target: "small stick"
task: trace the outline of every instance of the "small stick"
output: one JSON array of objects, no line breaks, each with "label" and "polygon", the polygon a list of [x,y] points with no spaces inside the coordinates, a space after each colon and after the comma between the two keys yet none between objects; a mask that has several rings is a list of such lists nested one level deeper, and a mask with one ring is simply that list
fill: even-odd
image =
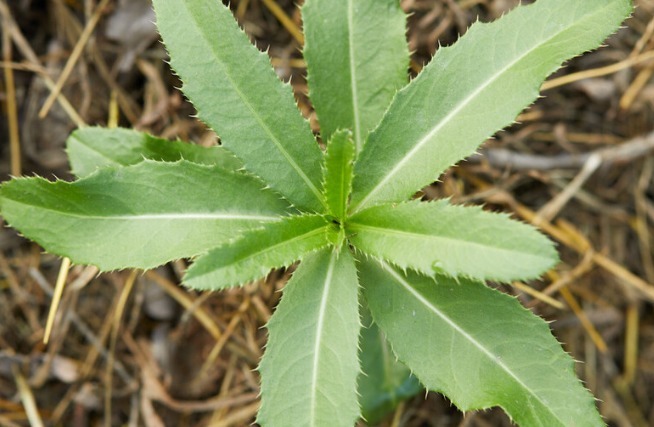
[{"label": "small stick", "polygon": [[[16,177],[21,175],[21,156],[20,137],[18,127],[18,119],[16,101],[16,94],[13,69],[9,66],[5,66],[4,71],[7,100],[6,101],[9,130],[9,134],[11,166],[11,174]],[[3,18],[4,29],[2,32],[2,46],[4,53],[4,60],[7,65],[12,62],[12,46],[9,31],[11,27],[8,23],[6,18]]]},{"label": "small stick", "polygon": [[527,285],[520,282],[513,282],[512,286],[521,291],[527,294],[533,296],[537,300],[541,301],[547,304],[560,310],[565,308],[563,304],[555,299]]},{"label": "small stick", "polygon": [[[621,110],[625,111],[629,109],[636,98],[647,83],[652,75],[654,71],[652,68],[648,68],[641,71],[632,82],[620,99],[619,104]],[[654,33],[654,17],[648,23],[647,27],[630,53],[629,58],[635,57],[642,52]]]},{"label": "small stick", "polygon": [[[7,27],[12,39],[20,52],[27,60],[33,64],[32,68],[36,70],[43,70],[38,57],[32,49],[15,22],[5,1],[6,0],[0,0],[0,14],[3,18],[3,25]],[[84,127],[85,123],[76,111],[64,96],[61,93],[57,95],[57,100],[72,121],[79,127]],[[56,85],[44,71],[39,73],[39,75],[47,86],[51,91]]]},{"label": "small stick", "polygon": [[113,384],[113,368],[115,361],[115,353],[121,321],[127,301],[132,292],[138,274],[138,270],[132,270],[125,282],[113,315],[112,328],[107,362],[106,367],[105,394],[104,421],[106,427],[111,427],[111,409]]},{"label": "small stick", "polygon": [[619,71],[650,60],[654,59],[654,51],[649,51],[634,57],[631,57],[611,65],[588,70],[581,71],[547,81],[541,86],[541,91],[551,90],[550,89],[568,84],[588,78],[597,77],[613,74]]},{"label": "small stick", "polygon": [[60,268],[51,302],[43,339],[44,344],[48,344],[54,323],[57,310],[59,306],[63,293],[71,262],[69,258],[63,258]]},{"label": "small stick", "polygon": [[292,20],[277,3],[273,0],[263,0],[263,3],[270,11],[280,22],[286,29],[290,33],[292,37],[296,39],[300,45],[304,45],[304,36],[297,26]]},{"label": "small stick", "polygon": [[521,153],[502,148],[484,149],[480,154],[469,157],[467,161],[473,163],[480,163],[487,162],[491,166],[497,168],[510,168],[514,170],[531,170],[546,171],[554,169],[570,169],[583,167],[591,156],[599,155],[603,164],[607,165],[615,163],[627,163],[645,156],[654,150],[654,131],[646,135],[637,137],[616,145],[581,154],[564,154],[551,156],[528,154]]},{"label": "small stick", "polygon": [[152,270],[145,272],[146,277],[154,281],[176,301],[193,315],[214,339],[219,340],[223,334],[218,326],[204,308],[196,305],[190,294],[183,291],[174,283]]},{"label": "small stick", "polygon": [[34,427],[45,427],[39,413],[34,396],[27,382],[14,364],[13,369],[13,373],[16,383],[19,395],[25,409],[26,414],[31,426]]},{"label": "small stick", "polygon": [[636,376],[638,361],[638,346],[639,324],[639,317],[638,308],[636,303],[632,303],[628,305],[626,314],[625,339],[624,349],[625,353],[624,359],[624,371],[623,378],[627,385],[632,385]]},{"label": "small stick", "polygon": [[57,97],[60,93],[65,83],[70,75],[91,35],[100,19],[101,14],[110,0],[103,0],[98,6],[82,33],[79,40],[75,46],[64,67],[60,76],[50,94],[39,112],[39,118],[43,119],[48,113]]},{"label": "small stick", "polygon": [[602,354],[606,354],[608,350],[608,346],[586,314],[585,312],[576,300],[567,286],[560,289],[560,293],[573,311],[579,320],[596,347]]}]

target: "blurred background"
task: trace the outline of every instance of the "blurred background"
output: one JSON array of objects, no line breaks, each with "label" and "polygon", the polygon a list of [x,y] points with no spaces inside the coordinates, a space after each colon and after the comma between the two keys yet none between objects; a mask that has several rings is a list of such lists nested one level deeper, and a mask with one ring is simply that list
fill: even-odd
[{"label": "blurred background", "polygon": [[[552,323],[553,333],[578,362],[577,373],[598,399],[598,407],[610,426],[654,426],[654,0],[637,0],[634,14],[603,48],[573,60],[543,85],[543,97],[484,145],[480,153],[450,170],[440,181],[422,190],[424,199],[451,197],[455,203],[480,204],[537,225],[557,243],[563,262],[539,281],[497,286]],[[263,329],[292,270],[272,272],[267,279],[239,289],[201,295],[178,286],[188,262],[181,260],[149,272],[125,271],[99,275],[94,267],[72,266],[49,344],[43,345],[44,328],[61,262],[4,226],[0,231],[0,425],[105,426],[243,426],[252,424],[258,405],[258,364],[267,335]],[[166,63],[167,55],[157,36],[150,0],[0,0],[0,69],[0,181],[12,176],[37,174],[50,179],[72,179],[64,150],[66,139],[73,129],[86,125],[117,125],[205,145],[220,143],[214,132],[193,118],[194,110],[177,88],[181,85]],[[230,8],[258,49],[267,50],[280,79],[291,81],[301,110],[317,133],[319,128],[307,96],[299,0],[232,0]],[[441,46],[451,45],[475,20],[492,21],[518,4],[518,0],[401,0],[402,8],[409,13],[407,39],[412,55],[409,73],[414,77]],[[510,421],[499,409],[461,414],[444,397],[408,386],[401,371],[378,393],[383,402],[370,426],[510,426]]]}]

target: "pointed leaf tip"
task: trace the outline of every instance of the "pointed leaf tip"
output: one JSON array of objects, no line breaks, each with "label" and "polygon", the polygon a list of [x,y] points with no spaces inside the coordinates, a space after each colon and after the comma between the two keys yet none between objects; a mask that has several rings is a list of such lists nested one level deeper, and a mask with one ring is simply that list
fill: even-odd
[{"label": "pointed leaf tip", "polygon": [[507,215],[487,212],[478,207],[467,207],[448,204],[447,199],[428,203],[416,201],[390,205],[379,205],[360,212],[349,219],[347,232],[351,242],[358,250],[388,261],[402,268],[411,268],[430,276],[436,273],[445,274],[451,277],[465,276],[479,280],[494,280],[506,282],[514,280],[535,278],[558,262],[558,255],[551,242],[534,228],[526,224],[510,219]]},{"label": "pointed leaf tip", "polygon": [[532,4],[518,7],[493,23],[476,23],[454,45],[439,49],[434,58],[411,83],[398,92],[379,125],[370,135],[355,164],[351,212],[357,212],[375,204],[404,201],[421,188],[437,179],[447,167],[472,153],[486,138],[512,122],[522,109],[534,101],[545,78],[559,68],[563,61],[596,47],[619,26],[632,10],[631,2],[627,0],[539,0]]},{"label": "pointed leaf tip", "polygon": [[238,157],[249,171],[262,178],[297,207],[316,212],[324,212],[320,190],[321,178],[320,171],[321,153],[309,126],[297,109],[291,89],[279,80],[270,63],[269,57],[251,44],[247,36],[239,27],[230,10],[218,0],[154,0],[158,28],[171,57],[171,64],[184,83],[183,90],[196,107],[199,117],[215,130],[221,138],[222,145]]},{"label": "pointed leaf tip", "polygon": [[49,252],[68,257],[76,264],[92,264],[104,271],[125,268],[152,268],[174,259],[194,256],[218,245],[245,230],[260,227],[263,223],[273,221],[288,213],[288,204],[275,193],[262,190],[262,183],[253,177],[225,170],[217,166],[211,167],[183,161],[167,163],[145,160],[135,165],[116,168],[104,168],[87,177],[71,183],[62,181],[50,182],[40,178],[23,178],[10,181],[1,186],[2,213],[6,221]]},{"label": "pointed leaf tip", "polygon": [[330,223],[319,215],[304,215],[283,218],[276,222],[265,224],[261,228],[244,233],[241,237],[214,249],[198,258],[188,270],[183,281],[186,286],[201,290],[216,290],[238,285],[263,277],[272,269],[287,266],[302,258],[308,253],[329,245],[333,230]]},{"label": "pointed leaf tip", "polygon": [[477,282],[461,278],[459,284],[445,277],[434,279],[412,273],[405,274],[387,264],[363,260],[359,266],[363,294],[376,322],[385,333],[401,361],[406,364],[428,389],[444,393],[462,411],[501,406],[517,424],[523,426],[584,426],[593,427],[605,425],[596,409],[594,399],[575,376],[572,359],[554,338],[545,322],[520,305],[516,299]]},{"label": "pointed leaf tip", "polygon": [[353,164],[355,153],[355,148],[350,131],[344,131],[338,130],[332,137],[328,143],[324,161],[325,161],[324,174],[324,195],[331,214],[337,218],[341,222],[345,220],[347,205],[351,190]]}]

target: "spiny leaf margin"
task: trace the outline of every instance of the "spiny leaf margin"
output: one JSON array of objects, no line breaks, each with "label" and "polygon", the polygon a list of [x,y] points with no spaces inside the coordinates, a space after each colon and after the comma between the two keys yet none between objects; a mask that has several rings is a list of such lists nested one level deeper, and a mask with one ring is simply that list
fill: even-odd
[{"label": "spiny leaf margin", "polygon": [[377,125],[396,92],[407,83],[407,71],[409,63],[409,54],[405,38],[406,28],[406,16],[397,0],[306,0],[302,8],[305,38],[304,57],[307,64],[307,78],[309,85],[309,96],[316,110],[323,140],[329,140],[337,129],[352,129],[356,152],[360,151],[369,132]]},{"label": "spiny leaf margin", "polygon": [[190,288],[201,290],[217,290],[239,285],[263,277],[272,269],[287,266],[303,258],[306,254],[326,246],[332,242],[337,232],[334,228],[333,224],[320,215],[306,214],[282,218],[279,222],[264,224],[262,228],[246,232],[233,241],[220,246],[197,258],[184,277],[183,283]]},{"label": "spiny leaf margin", "polygon": [[340,130],[335,132],[328,143],[325,155],[325,159],[323,185],[323,192],[331,214],[341,222],[345,220],[348,200],[351,190],[353,164],[355,153],[355,148],[352,138],[352,133],[348,130]]},{"label": "spiny leaf margin", "polygon": [[319,190],[321,182],[320,166],[322,155],[308,123],[298,111],[290,85],[281,82],[274,71],[266,54],[257,50],[237,24],[230,10],[219,1],[211,0],[153,0],[158,29],[170,54],[172,66],[183,82],[182,92],[195,104],[199,117],[220,135],[222,145],[242,160],[246,169],[261,178],[298,208],[314,212],[324,212],[324,204]]},{"label": "spiny leaf margin", "polygon": [[452,46],[440,48],[432,60],[413,81],[399,91],[377,128],[371,133],[355,164],[355,174],[350,212],[357,212],[375,204],[404,201],[421,188],[436,180],[449,166],[469,155],[493,133],[511,123],[521,110],[537,98],[542,81],[561,66],[563,61],[597,47],[611,33],[615,31],[632,10],[631,0],[539,0],[532,4],[519,6],[493,23],[476,23]]},{"label": "spiny leaf margin", "polygon": [[364,296],[375,320],[385,333],[401,361],[406,364],[428,389],[446,394],[461,411],[466,411],[501,406],[518,425],[547,427],[592,426],[604,426],[591,395],[575,376],[573,360],[553,337],[546,323],[522,306],[516,299],[477,282],[460,279],[458,283],[446,277],[429,278],[410,271],[405,274],[390,265],[372,260],[361,260],[359,264],[360,279]]},{"label": "spiny leaf margin", "polygon": [[66,142],[66,150],[73,174],[81,178],[91,174],[100,168],[109,167],[130,166],[141,162],[146,159],[158,161],[173,162],[180,160],[186,160],[191,162],[210,166],[217,165],[227,170],[234,171],[242,168],[242,163],[228,151],[219,146],[205,147],[195,144],[158,138],[144,132],[123,128],[84,127],[76,130],[69,136]]},{"label": "spiny leaf margin", "polygon": [[451,205],[447,199],[434,202],[413,201],[396,204],[379,205],[367,209],[349,218],[345,229],[350,241],[359,251],[384,259],[404,269],[414,269],[428,276],[439,273],[455,277],[468,277],[478,280],[493,280],[505,282],[535,278],[558,263],[558,255],[551,241],[531,226],[511,219],[506,214],[487,212],[477,206]]},{"label": "spiny leaf margin", "polygon": [[126,268],[152,268],[172,260],[196,255],[220,244],[248,229],[260,227],[263,223],[277,220],[292,210],[278,194],[264,189],[264,185],[254,177],[225,170],[217,166],[206,166],[184,161],[168,163],[145,160],[133,166],[101,169],[89,176],[71,183],[63,181],[51,182],[39,177],[15,179],[0,185],[0,212],[9,224],[42,246],[46,251],[70,258],[74,263],[95,265],[104,271]]},{"label": "spiny leaf margin", "polygon": [[354,260],[348,248],[344,245],[339,252],[329,247],[306,257],[285,287],[282,299],[268,324],[269,340],[259,369],[262,380],[262,404],[256,421],[263,426],[353,426],[359,415],[359,407],[357,402],[356,379],[359,372],[358,349],[358,339],[360,324],[358,305],[358,280]]}]

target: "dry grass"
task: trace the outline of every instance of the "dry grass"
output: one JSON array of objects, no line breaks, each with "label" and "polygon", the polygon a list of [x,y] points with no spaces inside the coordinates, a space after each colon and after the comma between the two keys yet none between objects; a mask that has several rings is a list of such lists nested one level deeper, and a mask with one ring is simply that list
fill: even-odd
[{"label": "dry grass", "polygon": [[[502,287],[538,314],[551,321],[554,333],[579,363],[576,370],[599,400],[601,413],[612,426],[654,426],[654,168],[654,37],[654,0],[640,0],[635,14],[603,49],[577,59],[546,84],[546,96],[521,115],[518,123],[484,145],[488,157],[471,159],[450,171],[440,182],[423,190],[426,198],[450,196],[457,202],[482,203],[537,225],[558,242],[563,262],[541,281]],[[48,346],[43,344],[45,326],[61,261],[18,237],[11,229],[0,232],[0,426],[30,425],[237,426],[250,424],[257,409],[258,379],[255,370],[267,336],[262,328],[277,303],[288,272],[275,272],[267,280],[239,289],[213,294],[196,294],[177,286],[186,265],[180,261],[150,272],[124,272],[100,275],[92,268],[74,265],[68,275]],[[108,40],[111,16],[119,10],[119,1],[33,0],[0,0],[3,78],[0,82],[1,118],[0,179],[22,174],[69,177],[62,148],[69,131],[82,124],[118,124],[209,145],[217,137],[191,117],[193,109],[175,88],[180,85],[163,61],[165,53],[146,28],[134,40],[146,40],[141,51],[129,52],[137,44]],[[231,2],[236,15],[260,48],[268,48],[281,79],[292,79],[302,111],[318,127],[306,97],[299,14],[290,0],[242,0]],[[408,36],[413,55],[411,69],[416,74],[440,44],[451,44],[479,14],[482,20],[494,19],[517,0],[403,0],[404,9],[411,12]],[[384,426],[502,426],[510,423],[499,409],[462,416],[442,397],[431,394],[410,400],[387,418]]]}]

